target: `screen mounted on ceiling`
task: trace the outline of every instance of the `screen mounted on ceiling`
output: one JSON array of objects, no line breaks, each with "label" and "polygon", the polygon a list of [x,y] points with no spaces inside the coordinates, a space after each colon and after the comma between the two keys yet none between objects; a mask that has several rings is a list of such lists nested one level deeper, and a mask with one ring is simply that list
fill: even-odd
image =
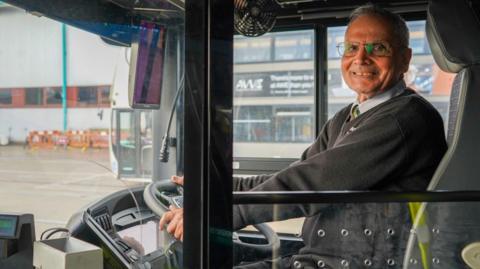
[{"label": "screen mounted on ceiling", "polygon": [[164,69],[166,30],[165,26],[149,21],[141,21],[138,27],[138,31],[132,44],[132,54],[130,66],[130,73],[129,90],[130,104],[132,108],[157,109],[160,107]]}]

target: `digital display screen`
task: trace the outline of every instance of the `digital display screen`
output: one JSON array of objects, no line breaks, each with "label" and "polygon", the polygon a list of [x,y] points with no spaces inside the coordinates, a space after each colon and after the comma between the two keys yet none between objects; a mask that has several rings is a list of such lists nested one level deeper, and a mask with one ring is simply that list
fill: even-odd
[{"label": "digital display screen", "polygon": [[163,26],[152,22],[142,21],[140,23],[138,34],[138,49],[136,57],[136,61],[135,72],[132,107],[137,108],[159,108],[161,97],[161,91],[163,79],[163,72],[165,45],[166,33],[166,28]]},{"label": "digital display screen", "polygon": [[117,234],[123,239],[121,240],[142,255],[147,255],[162,247],[164,243],[163,232],[159,231],[158,225],[158,221],[149,221],[143,224],[131,227],[117,232]]},{"label": "digital display screen", "polygon": [[0,238],[3,237],[14,237],[16,234],[16,229],[18,220],[16,216],[0,216]]}]

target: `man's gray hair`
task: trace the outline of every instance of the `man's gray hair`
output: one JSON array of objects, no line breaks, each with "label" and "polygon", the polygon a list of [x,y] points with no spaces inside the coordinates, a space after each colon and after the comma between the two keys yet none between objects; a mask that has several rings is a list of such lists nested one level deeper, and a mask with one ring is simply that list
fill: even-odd
[{"label": "man's gray hair", "polygon": [[394,30],[393,33],[396,39],[399,43],[398,46],[405,48],[409,47],[409,31],[405,21],[402,17],[397,14],[393,13],[374,4],[369,3],[356,8],[350,15],[350,20],[349,25],[356,19],[361,16],[368,15],[378,16],[388,21]]}]

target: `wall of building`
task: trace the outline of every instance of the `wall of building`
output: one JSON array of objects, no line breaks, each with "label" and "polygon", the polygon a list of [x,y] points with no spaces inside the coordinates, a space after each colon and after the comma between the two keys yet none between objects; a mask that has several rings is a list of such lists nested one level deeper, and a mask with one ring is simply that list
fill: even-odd
[{"label": "wall of building", "polygon": [[[37,17],[10,6],[1,6],[0,11],[0,62],[0,89],[44,87],[61,87],[63,83],[62,76],[62,27],[60,23],[44,17]],[[109,85],[114,81],[115,68],[120,58],[124,60],[124,48],[114,46],[106,44],[97,36],[72,27],[67,27],[67,86],[71,87]],[[0,108],[0,135],[8,135],[13,142],[24,142],[30,130],[63,130],[63,112],[61,107],[56,107],[14,108],[4,107]],[[91,107],[87,108],[67,108],[67,129],[76,130],[94,129],[98,128],[105,129],[109,128],[110,122],[110,109],[103,107]]]},{"label": "wall of building", "polygon": [[0,87],[4,88],[11,87],[25,87],[61,85],[62,78],[61,67],[61,29],[60,24],[48,19],[35,17],[10,7],[5,7],[0,10],[0,40],[2,40],[0,48]]},{"label": "wall of building", "polygon": [[[0,88],[62,86],[62,42],[61,23],[42,17],[36,17],[12,7],[2,7],[0,11],[0,38],[1,42],[0,51]],[[106,44],[97,36],[72,27],[67,27],[67,71],[68,85],[76,86],[93,85],[103,85],[112,83],[115,65],[119,56],[123,57],[123,48]]]}]

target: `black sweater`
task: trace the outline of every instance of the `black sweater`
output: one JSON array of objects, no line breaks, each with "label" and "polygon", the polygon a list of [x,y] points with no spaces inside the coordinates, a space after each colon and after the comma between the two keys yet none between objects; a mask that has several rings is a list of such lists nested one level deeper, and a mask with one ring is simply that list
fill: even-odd
[{"label": "black sweater", "polygon": [[[264,175],[245,178],[234,178],[234,191],[294,191],[311,190],[315,191],[332,190],[377,190],[404,191],[425,190],[446,149],[446,144],[442,118],[431,104],[411,90],[407,89],[402,94],[376,106],[346,123],[351,105],[344,108],[326,123],[316,141],[302,153],[301,159],[288,167],[272,175]],[[307,217],[303,227],[302,236],[306,245],[305,252],[319,253],[318,241],[313,239],[319,226],[323,227],[341,225],[345,218],[341,213],[337,204],[332,212],[332,205],[253,205],[235,205],[233,209],[234,217],[234,229],[239,229],[250,224],[300,217]],[[354,215],[371,209],[372,205],[365,204],[356,206]],[[365,220],[359,220],[354,226],[365,226]],[[402,209],[402,219],[409,212]],[[329,217],[320,217],[321,212]]]}]

